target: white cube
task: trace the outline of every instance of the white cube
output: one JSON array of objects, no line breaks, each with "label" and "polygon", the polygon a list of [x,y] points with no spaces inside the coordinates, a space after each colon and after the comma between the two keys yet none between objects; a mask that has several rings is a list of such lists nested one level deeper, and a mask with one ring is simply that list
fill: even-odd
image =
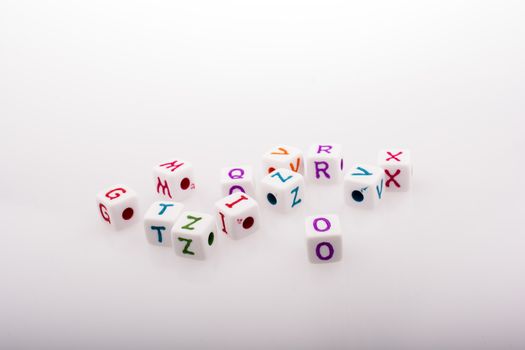
[{"label": "white cube", "polygon": [[167,200],[174,200],[178,201],[186,199],[191,194],[195,188],[193,169],[192,163],[176,158],[167,161],[163,162],[153,168],[154,177],[154,181],[156,192],[163,198]]},{"label": "white cube", "polygon": [[308,180],[314,183],[339,183],[343,178],[343,166],[342,147],[338,144],[329,144],[325,143],[323,144],[315,144],[310,147],[306,155],[306,176]]},{"label": "white cube", "polygon": [[362,164],[364,165],[356,165],[349,170],[344,179],[344,192],[346,203],[352,206],[364,208],[374,208],[381,200],[383,196],[384,176],[384,171],[382,168],[375,166]]},{"label": "white cube", "polygon": [[384,169],[385,175],[385,191],[397,191],[401,192],[408,191],[410,187],[413,170],[411,161],[410,152],[408,149],[386,149],[379,152],[378,157],[378,165]]},{"label": "white cube", "polygon": [[286,168],[304,175],[304,164],[303,155],[301,150],[295,147],[284,145],[279,145],[274,147],[267,152],[263,155],[263,167],[264,173],[268,174],[279,168]]},{"label": "white cube", "polygon": [[147,240],[150,244],[161,246],[172,246],[171,231],[174,224],[179,217],[184,207],[185,206],[181,203],[166,201],[159,201],[153,203],[146,212],[144,216],[144,227]]},{"label": "white cube", "polygon": [[232,166],[223,168],[221,172],[221,187],[223,196],[227,196],[237,192],[247,193],[248,195],[253,196],[255,195],[255,185],[252,168],[249,166]]},{"label": "white cube", "polygon": [[307,217],[305,221],[308,258],[311,263],[329,263],[341,260],[342,256],[342,234],[339,219],[337,215],[317,215],[313,216]]},{"label": "white cube", "polygon": [[259,211],[259,207],[256,201],[251,197],[245,193],[237,192],[216,202],[217,214],[217,221],[218,229],[232,239],[240,239],[248,236],[256,231],[259,227],[260,216]]},{"label": "white cube", "polygon": [[138,212],[138,198],[136,192],[125,185],[120,184],[105,189],[97,194],[97,199],[98,209],[103,221],[115,229],[119,230],[129,226],[137,220]]},{"label": "white cube", "polygon": [[203,260],[209,257],[215,242],[216,223],[215,218],[211,215],[190,211],[185,211],[178,219],[171,230],[174,249],[176,254],[182,257],[200,260]]},{"label": "white cube", "polygon": [[261,190],[263,197],[263,202],[265,202],[267,206],[281,212],[286,212],[298,207],[303,202],[304,182],[303,176],[299,173],[294,172],[288,169],[278,169],[264,177],[261,181]]}]

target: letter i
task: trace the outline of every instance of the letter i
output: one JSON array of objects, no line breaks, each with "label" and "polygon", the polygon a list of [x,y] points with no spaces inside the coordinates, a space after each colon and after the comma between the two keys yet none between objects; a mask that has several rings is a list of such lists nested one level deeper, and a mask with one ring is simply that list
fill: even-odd
[{"label": "letter i", "polygon": [[221,217],[222,227],[222,231],[227,234],[228,234],[227,229],[226,231],[225,217],[223,213],[221,212],[219,212],[219,213]]}]

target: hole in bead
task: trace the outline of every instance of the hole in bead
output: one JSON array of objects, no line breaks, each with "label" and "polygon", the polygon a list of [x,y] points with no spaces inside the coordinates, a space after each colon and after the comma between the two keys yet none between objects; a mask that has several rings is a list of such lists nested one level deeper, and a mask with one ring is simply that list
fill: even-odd
[{"label": "hole in bead", "polygon": [[254,223],[254,221],[253,217],[249,217],[245,218],[242,224],[242,225],[244,229],[248,229],[252,227]]},{"label": "hole in bead", "polygon": [[134,214],[134,210],[132,208],[128,207],[122,213],[122,217],[124,220],[128,220],[132,218]]},{"label": "hole in bead", "polygon": [[190,186],[190,179],[188,178],[184,178],[183,180],[182,178],[180,185],[181,189],[185,190],[189,188]]},{"label": "hole in bead", "polygon": [[353,200],[357,202],[362,202],[364,200],[364,196],[360,191],[356,190],[354,190],[351,195],[352,195]]},{"label": "hole in bead", "polygon": [[270,193],[267,194],[267,199],[270,204],[275,205],[277,203],[277,199],[274,194]]},{"label": "hole in bead", "polygon": [[211,231],[208,237],[208,245],[211,246],[213,244],[214,240],[214,233],[212,232]]}]

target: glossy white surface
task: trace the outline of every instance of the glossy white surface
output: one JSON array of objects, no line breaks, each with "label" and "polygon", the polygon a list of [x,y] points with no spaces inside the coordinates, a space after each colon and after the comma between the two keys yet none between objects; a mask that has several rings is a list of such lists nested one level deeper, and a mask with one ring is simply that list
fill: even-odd
[{"label": "glossy white surface", "polygon": [[[256,3],[244,1],[20,1],[0,1],[0,348],[77,349],[316,349],[339,348],[368,349],[523,349],[525,316],[524,158],[525,6],[524,1],[268,1]],[[412,187],[408,193],[388,193],[376,211],[356,211],[344,205],[340,186],[308,186],[308,199],[299,211],[286,216],[261,209],[263,224],[259,231],[243,240],[226,240],[218,231],[218,251],[213,264],[177,258],[172,251],[147,244],[141,223],[115,233],[102,224],[94,200],[98,190],[122,181],[138,192],[142,211],[157,198],[152,181],[151,166],[176,154],[193,163],[198,189],[185,203],[186,209],[214,214],[214,202],[220,198],[219,171],[228,164],[247,164],[261,170],[262,153],[282,142],[305,150],[320,139],[343,145],[346,164],[375,162],[378,150],[388,147],[410,148],[414,164]],[[304,217],[320,213],[338,213],[344,233],[342,262],[313,266],[305,259]]]}]

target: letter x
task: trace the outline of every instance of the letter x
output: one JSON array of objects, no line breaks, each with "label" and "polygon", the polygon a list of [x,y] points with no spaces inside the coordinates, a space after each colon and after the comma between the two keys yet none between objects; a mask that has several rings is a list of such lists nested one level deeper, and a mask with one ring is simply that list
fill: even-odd
[{"label": "letter x", "polygon": [[401,170],[399,169],[396,170],[394,174],[390,174],[390,172],[386,169],[385,168],[385,173],[388,177],[388,178],[385,185],[387,186],[385,187],[390,187],[390,182],[394,182],[395,186],[399,188],[401,187],[399,183],[395,179],[396,176],[400,174]]},{"label": "letter x", "polygon": [[397,161],[402,161],[398,158],[396,157],[400,156],[403,152],[401,151],[399,152],[394,155],[389,151],[386,152],[390,157],[385,160],[388,161],[392,159],[395,159]]}]

